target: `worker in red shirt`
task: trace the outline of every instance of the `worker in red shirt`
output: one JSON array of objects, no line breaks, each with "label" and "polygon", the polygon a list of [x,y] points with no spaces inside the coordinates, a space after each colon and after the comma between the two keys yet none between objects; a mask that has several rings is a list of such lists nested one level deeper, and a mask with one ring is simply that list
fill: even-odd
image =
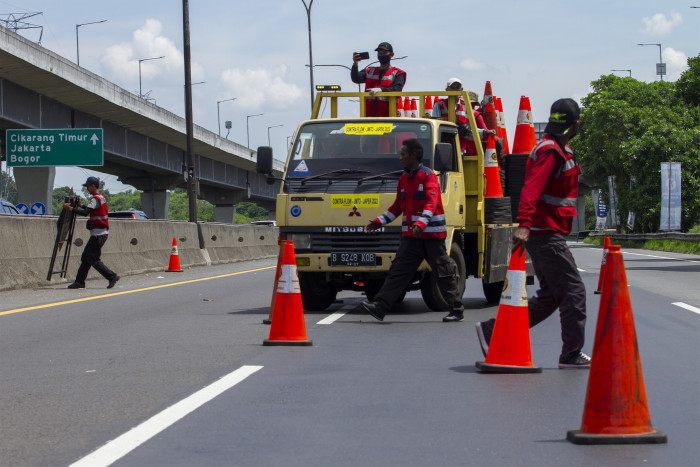
[{"label": "worker in red shirt", "polygon": [[406,72],[398,68],[391,65],[391,59],[394,55],[393,48],[391,44],[387,42],[381,42],[375,50],[380,66],[369,66],[363,70],[358,70],[358,65],[361,59],[360,53],[353,53],[353,64],[351,70],[351,80],[355,83],[365,83],[365,92],[369,92],[372,97],[365,100],[365,115],[369,117],[389,117],[389,99],[380,95],[382,91],[389,92],[393,91],[398,92],[402,91],[406,80]]},{"label": "worker in red shirt", "polygon": [[[530,255],[539,284],[536,295],[528,300],[530,328],[535,326],[559,309],[561,318],[561,333],[563,344],[559,360],[559,368],[590,368],[591,358],[581,351],[584,344],[586,313],[585,287],[564,236],[570,234],[574,218],[577,214],[578,179],[581,172],[571,149],[567,144],[578,132],[580,111],[578,104],[573,99],[560,99],[553,103],[543,139],[533,149],[527,162],[524,187],[522,191],[517,219],[519,226],[513,236],[514,254],[523,254],[524,247]],[[477,334],[483,351],[486,356],[495,320],[476,323]]]},{"label": "worker in red shirt", "polygon": [[399,180],[396,199],[384,214],[372,220],[365,228],[366,233],[374,232],[403,214],[402,223],[402,237],[397,253],[382,287],[372,302],[363,302],[361,306],[367,312],[380,321],[406,290],[423,260],[427,261],[436,277],[438,286],[443,297],[450,307],[449,314],[443,318],[444,322],[463,322],[463,307],[457,285],[457,266],[447,253],[445,248],[446,228],[444,211],[437,177],[433,171],[422,164],[423,147],[416,138],[404,140],[401,150],[400,160],[405,172]]}]

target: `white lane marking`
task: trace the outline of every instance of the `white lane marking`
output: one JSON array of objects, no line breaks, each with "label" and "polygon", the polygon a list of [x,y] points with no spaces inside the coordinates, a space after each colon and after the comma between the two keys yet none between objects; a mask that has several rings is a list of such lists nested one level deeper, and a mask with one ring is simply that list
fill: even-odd
[{"label": "white lane marking", "polygon": [[674,302],[673,305],[680,307],[695,313],[700,314],[700,309],[682,302]]},{"label": "white lane marking", "polygon": [[700,263],[700,261],[686,259],[680,258],[666,257],[654,255],[635,253],[626,251],[622,251],[623,254],[630,255],[634,255],[648,257],[653,258],[664,259],[681,261],[695,263]]},{"label": "white lane marking", "polygon": [[319,321],[317,324],[322,324],[327,325],[331,324],[342,317],[348,312],[346,311],[338,311]]},{"label": "white lane marking", "polygon": [[83,458],[72,464],[71,467],[94,467],[109,466],[148,440],[211,400],[242,381],[264,367],[245,365],[224,377],[164,410]]}]

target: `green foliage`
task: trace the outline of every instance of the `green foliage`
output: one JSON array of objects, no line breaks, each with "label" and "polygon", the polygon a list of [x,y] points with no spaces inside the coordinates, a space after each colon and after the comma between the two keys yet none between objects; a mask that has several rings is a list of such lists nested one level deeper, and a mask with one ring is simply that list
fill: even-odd
[{"label": "green foliage", "polygon": [[593,201],[593,196],[589,194],[585,196],[585,230],[595,230],[596,222],[597,222],[596,211]]},{"label": "green foliage", "polygon": [[[682,189],[683,209],[682,226],[695,225],[700,217],[700,107],[687,105],[679,95],[675,83],[664,82],[644,83],[633,79],[607,75],[592,83],[594,91],[582,100],[583,105],[580,134],[571,143],[584,172],[603,188],[604,198],[608,204],[607,176],[616,176],[620,219],[624,223],[630,210],[636,214],[635,231],[654,232],[659,226],[661,195],[660,162],[682,162]],[[630,189],[630,180],[633,176],[636,181],[635,186]]]},{"label": "green foliage", "polygon": [[688,58],[688,63],[689,69],[684,72],[676,83],[679,95],[687,104],[696,107],[700,106],[700,55]]},{"label": "green foliage", "polygon": [[15,205],[19,202],[18,198],[18,194],[16,184],[14,178],[5,172],[0,171],[0,187],[1,197]]},{"label": "green foliage", "polygon": [[[63,204],[66,198],[71,194],[72,188],[67,186],[55,188],[52,195],[52,199],[53,215],[59,215],[63,209]],[[87,204],[84,198],[83,200],[83,204]]]},{"label": "green foliage", "polygon": [[[671,240],[660,240],[638,241],[619,240],[615,239],[614,244],[619,245],[624,248],[644,249],[647,250],[662,251],[689,254],[700,255],[700,242],[679,241]],[[598,236],[596,237],[589,237],[584,240],[585,243],[603,246],[603,237]]]},{"label": "green foliage", "polygon": [[[170,197],[168,216],[169,220],[189,220],[189,199],[186,190],[181,189],[177,189],[171,192]],[[213,222],[215,221],[213,209],[213,205],[207,201],[198,199],[196,203],[197,205],[197,220],[201,222]]]},{"label": "green foliage", "polygon": [[[236,224],[243,223],[249,223],[253,221],[261,220],[265,220],[269,218],[267,210],[251,202],[242,202],[236,205]],[[242,219],[246,220],[243,222],[238,222],[238,216],[240,214]]]},{"label": "green foliage", "polygon": [[123,192],[113,194],[108,201],[108,206],[110,211],[125,211],[130,209],[143,210],[140,194],[142,192],[136,191],[128,190]]}]

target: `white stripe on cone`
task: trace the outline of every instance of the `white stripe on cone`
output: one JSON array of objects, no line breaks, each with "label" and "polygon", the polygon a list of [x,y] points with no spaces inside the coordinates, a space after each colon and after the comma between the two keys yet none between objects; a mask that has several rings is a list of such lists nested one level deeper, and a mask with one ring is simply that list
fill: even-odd
[{"label": "white stripe on cone", "polygon": [[297,273],[297,269],[296,265],[282,265],[280,276],[278,282],[278,288],[277,292],[280,293],[290,294],[295,293],[300,293],[300,289],[299,284]]},{"label": "white stripe on cone", "polygon": [[524,307],[528,306],[528,300],[526,286],[526,272],[518,270],[508,270],[500,302],[501,305],[508,305],[518,307]]}]

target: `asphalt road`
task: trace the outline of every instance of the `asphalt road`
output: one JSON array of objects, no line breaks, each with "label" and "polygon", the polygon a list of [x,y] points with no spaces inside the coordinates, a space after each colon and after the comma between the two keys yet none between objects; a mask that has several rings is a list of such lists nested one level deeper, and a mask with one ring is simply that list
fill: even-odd
[{"label": "asphalt road", "polygon": [[[534,465],[697,465],[700,405],[697,343],[700,332],[699,257],[637,250],[623,250],[653,427],[668,434],[669,444],[645,446],[576,446],[565,440],[566,432],[580,426],[589,371],[556,369],[560,344],[558,319],[554,316],[531,330],[533,362],[545,371],[530,375],[486,375],[477,373],[474,362],[482,359],[473,323],[496,315],[497,307],[485,304],[478,280],[468,280],[464,302],[467,312],[464,323],[442,324],[442,314],[428,311],[415,291],[382,324],[354,310],[362,296],[349,293],[325,312],[304,314],[311,347],[262,347],[270,329],[261,320],[267,317],[275,262],[268,260],[122,278],[115,289],[104,290],[104,281],[90,281],[85,291],[54,288],[0,292],[0,466],[67,466],[84,458],[84,465],[109,465],[158,466],[215,466]],[[600,295],[594,295],[602,250],[578,244],[571,244],[589,293],[586,352],[591,354]]]}]

